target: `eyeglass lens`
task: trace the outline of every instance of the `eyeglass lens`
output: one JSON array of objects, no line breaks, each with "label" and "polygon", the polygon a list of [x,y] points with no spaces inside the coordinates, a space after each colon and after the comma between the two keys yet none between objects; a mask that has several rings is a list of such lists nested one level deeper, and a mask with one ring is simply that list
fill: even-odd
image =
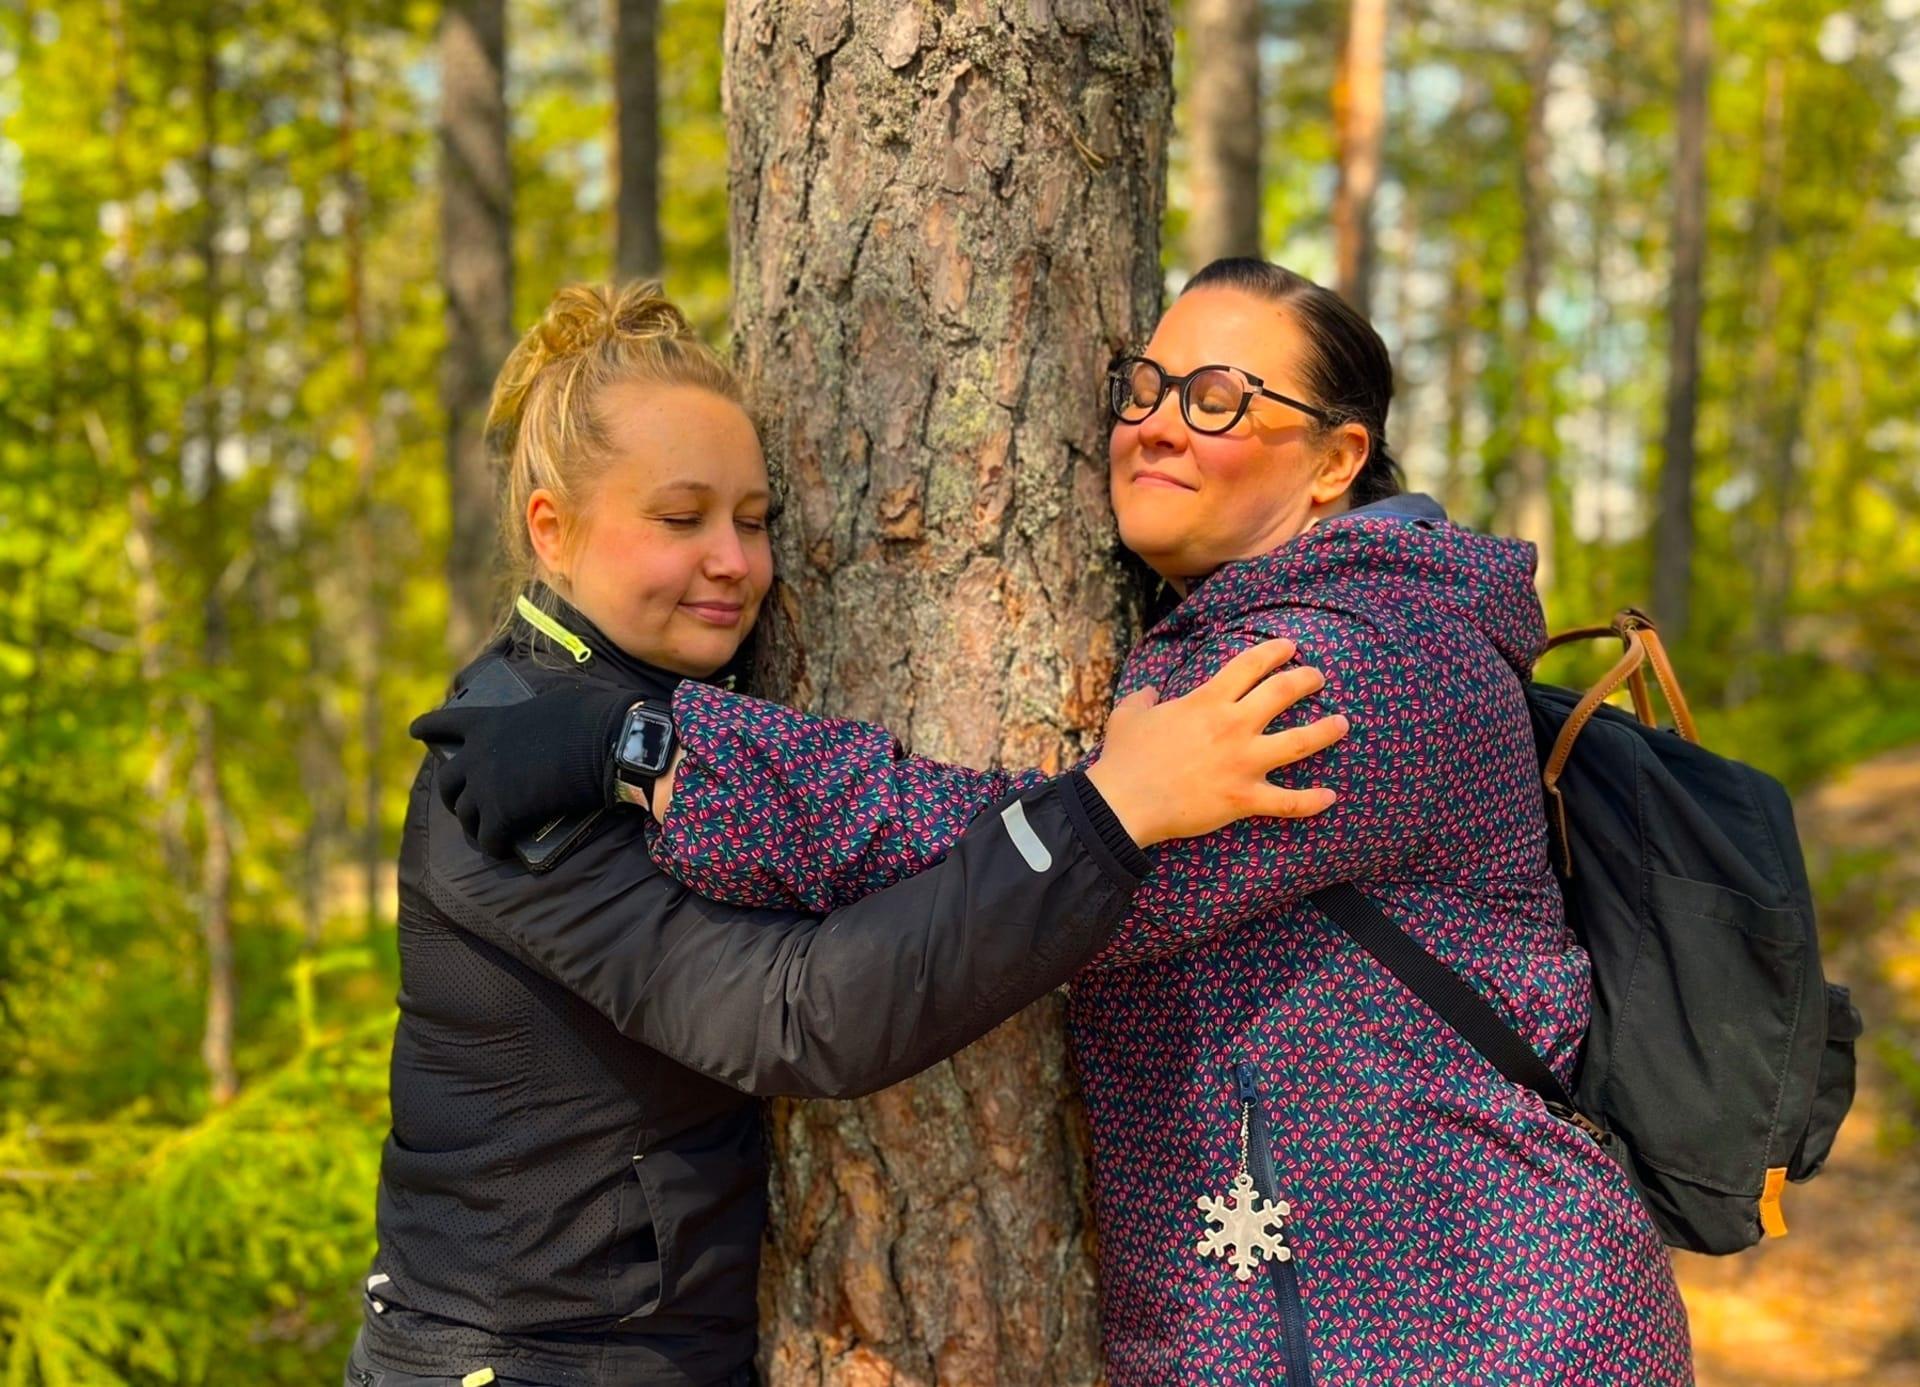
[{"label": "eyeglass lens", "polygon": [[[1219,432],[1233,426],[1249,395],[1250,386],[1238,373],[1226,368],[1209,368],[1193,374],[1181,389],[1182,413],[1189,427],[1201,432]],[[1158,365],[1143,359],[1121,364],[1112,381],[1113,413],[1125,423],[1143,422],[1159,404],[1167,387],[1167,377]]]}]

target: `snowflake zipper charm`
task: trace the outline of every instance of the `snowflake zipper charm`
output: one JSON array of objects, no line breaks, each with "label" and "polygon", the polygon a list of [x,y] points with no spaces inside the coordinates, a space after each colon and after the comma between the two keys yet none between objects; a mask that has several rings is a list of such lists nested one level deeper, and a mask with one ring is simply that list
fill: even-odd
[{"label": "snowflake zipper charm", "polygon": [[1255,1188],[1247,1162],[1248,1116],[1243,1110],[1240,1167],[1225,1197],[1201,1196],[1195,1203],[1209,1225],[1196,1247],[1202,1257],[1221,1257],[1231,1261],[1236,1279],[1245,1282],[1252,1278],[1254,1266],[1262,1259],[1289,1261],[1293,1255],[1282,1231],[1289,1208],[1285,1200],[1267,1203]]}]

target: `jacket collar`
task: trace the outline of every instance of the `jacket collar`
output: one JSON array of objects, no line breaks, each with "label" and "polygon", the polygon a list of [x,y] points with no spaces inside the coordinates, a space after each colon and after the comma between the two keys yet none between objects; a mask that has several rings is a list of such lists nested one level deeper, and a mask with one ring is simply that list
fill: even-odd
[{"label": "jacket collar", "polygon": [[[537,583],[515,599],[512,638],[514,645],[532,653],[572,663],[583,673],[622,684],[668,688],[691,676],[681,675],[633,655],[611,640],[595,623],[548,586]],[[737,681],[735,666],[740,663],[739,657],[714,674],[696,681],[730,689]]]}]

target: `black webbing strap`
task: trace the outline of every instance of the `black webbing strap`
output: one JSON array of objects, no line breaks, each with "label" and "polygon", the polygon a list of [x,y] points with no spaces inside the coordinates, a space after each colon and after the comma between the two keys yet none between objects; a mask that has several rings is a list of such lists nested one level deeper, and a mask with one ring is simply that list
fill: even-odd
[{"label": "black webbing strap", "polygon": [[1351,884],[1341,883],[1311,894],[1311,902],[1404,984],[1509,1079],[1538,1093],[1558,1115],[1571,1119],[1576,1110],[1569,1096],[1538,1053],[1494,1011],[1474,988],[1414,940]]}]

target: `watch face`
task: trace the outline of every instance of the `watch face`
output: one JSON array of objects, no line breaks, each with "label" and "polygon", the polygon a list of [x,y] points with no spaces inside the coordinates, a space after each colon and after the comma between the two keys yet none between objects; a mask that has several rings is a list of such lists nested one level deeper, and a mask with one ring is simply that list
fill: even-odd
[{"label": "watch face", "polygon": [[672,723],[668,716],[647,708],[638,708],[630,713],[624,729],[618,759],[623,765],[647,774],[656,775],[665,770],[672,746]]}]

